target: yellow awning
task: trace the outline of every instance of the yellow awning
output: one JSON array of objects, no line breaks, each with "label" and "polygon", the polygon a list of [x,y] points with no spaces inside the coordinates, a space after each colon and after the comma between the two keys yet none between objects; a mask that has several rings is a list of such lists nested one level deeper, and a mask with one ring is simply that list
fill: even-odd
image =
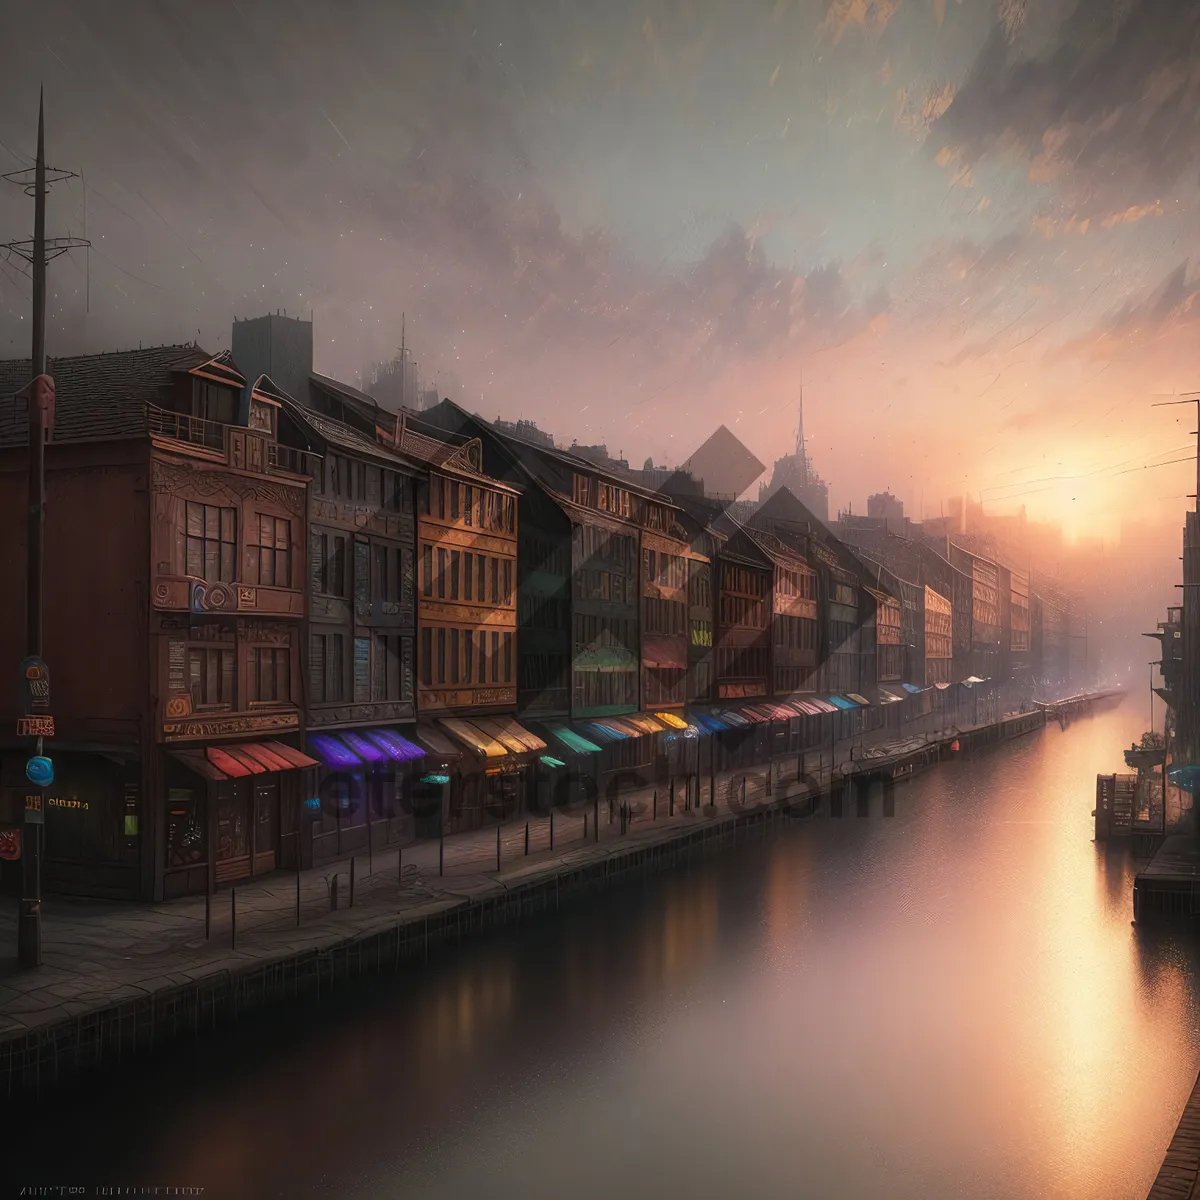
[{"label": "yellow awning", "polygon": [[659,712],[654,714],[656,719],[677,730],[683,730],[689,727],[687,722],[674,713],[664,712]]},{"label": "yellow awning", "polygon": [[489,758],[502,757],[508,753],[504,745],[469,721],[455,718],[441,718],[438,724],[475,752]]},{"label": "yellow awning", "polygon": [[546,750],[546,743],[541,739],[511,718],[503,717],[475,718],[471,723],[483,732],[506,747],[510,752],[516,754],[540,752]]},{"label": "yellow awning", "polygon": [[643,734],[651,734],[662,732],[663,727],[653,717],[643,713],[624,714],[621,719]]}]

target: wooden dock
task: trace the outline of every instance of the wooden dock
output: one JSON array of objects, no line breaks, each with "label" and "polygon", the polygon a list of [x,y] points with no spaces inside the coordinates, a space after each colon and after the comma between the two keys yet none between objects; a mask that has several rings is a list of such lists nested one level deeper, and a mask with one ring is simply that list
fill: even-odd
[{"label": "wooden dock", "polygon": [[1186,1104],[1175,1133],[1166,1152],[1163,1163],[1148,1195],[1148,1200],[1200,1200],[1200,1078],[1199,1077]]},{"label": "wooden dock", "polygon": [[1151,860],[1135,877],[1133,892],[1134,921],[1171,917],[1193,919],[1200,916],[1200,843],[1194,833],[1167,835]]}]

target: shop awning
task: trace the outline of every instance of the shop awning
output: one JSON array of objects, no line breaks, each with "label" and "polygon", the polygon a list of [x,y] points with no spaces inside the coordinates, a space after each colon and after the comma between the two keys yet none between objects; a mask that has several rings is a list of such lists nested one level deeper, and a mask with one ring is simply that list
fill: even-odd
[{"label": "shop awning", "polygon": [[939,690],[945,690],[953,686],[948,682],[936,682],[934,685],[935,688]]},{"label": "shop awning", "polygon": [[571,751],[578,754],[599,753],[601,747],[567,726],[546,724],[546,728],[551,734]]},{"label": "shop awning", "polygon": [[920,694],[922,691],[927,690],[907,682],[901,685],[904,691],[910,694]]},{"label": "shop awning", "polygon": [[285,771],[319,765],[315,759],[280,742],[259,742],[231,744],[192,749],[171,750],[173,757],[203,777],[215,782],[273,772]]},{"label": "shop awning", "polygon": [[442,761],[456,759],[461,756],[461,750],[432,725],[421,723],[416,726],[416,740],[426,751],[426,757]]},{"label": "shop awning", "polygon": [[886,704],[905,701],[906,697],[903,693],[899,693],[884,686],[879,686],[878,689],[881,703]]},{"label": "shop awning", "polygon": [[972,675],[962,682],[968,685],[973,685],[987,682],[987,679]]},{"label": "shop awning", "polygon": [[472,722],[457,718],[440,718],[439,725],[474,752],[487,758],[505,757],[508,752],[504,744],[496,740],[494,736],[485,732]]},{"label": "shop awning", "polygon": [[859,707],[858,703],[842,695],[830,695],[829,700],[837,709],[845,711],[853,710]]},{"label": "shop awning", "polygon": [[688,718],[704,733],[718,733],[728,729],[729,725],[713,714],[692,709],[688,709]]},{"label": "shop awning", "polygon": [[539,737],[523,727],[510,717],[501,717],[483,718],[472,718],[470,724],[490,736],[513,754],[535,753],[546,749],[546,743]]},{"label": "shop awning", "polygon": [[609,744],[613,742],[627,740],[634,735],[630,731],[619,728],[612,728],[607,724],[596,721],[591,721],[583,724],[583,728],[603,744]]},{"label": "shop awning", "polygon": [[680,730],[685,730],[689,728],[688,722],[675,713],[667,712],[655,712],[655,719],[673,729]]},{"label": "shop awning", "polygon": [[351,769],[362,765],[373,766],[411,761],[425,756],[425,750],[393,730],[385,728],[345,730],[335,733],[310,733],[309,743],[324,765],[333,770]]},{"label": "shop awning", "polygon": [[847,697],[855,702],[862,707],[870,707],[870,701],[859,694],[849,693],[848,692]]},{"label": "shop awning", "polygon": [[543,764],[552,768],[564,768],[567,764],[559,759],[549,756],[542,755],[538,760]]},{"label": "shop awning", "polygon": [[639,733],[649,735],[662,732],[666,724],[658,721],[653,717],[644,713],[631,713],[620,718],[623,722],[633,726]]},{"label": "shop awning", "polygon": [[756,723],[751,717],[737,710],[730,709],[726,709],[717,714],[722,721],[726,722],[728,727],[739,727],[744,728]]}]

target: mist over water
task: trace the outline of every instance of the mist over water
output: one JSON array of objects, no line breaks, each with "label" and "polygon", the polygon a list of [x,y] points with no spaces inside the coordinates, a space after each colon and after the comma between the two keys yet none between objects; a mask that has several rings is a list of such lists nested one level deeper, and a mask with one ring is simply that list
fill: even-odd
[{"label": "mist over water", "polygon": [[248,1021],[229,1038],[177,1050],[115,1079],[102,1096],[56,1103],[53,1119],[18,1122],[19,1172],[62,1176],[60,1131],[72,1129],[71,1172],[84,1180],[203,1186],[216,1197],[529,1197],[651,1195],[793,1197],[1141,1198],[1152,1181],[1200,1062],[1196,947],[1187,935],[1131,927],[1132,861],[1091,843],[1095,772],[1121,769],[1120,750],[1145,728],[1141,706],[1129,699],[1118,709],[938,768],[898,790],[895,819],[849,817],[798,825],[765,842],[437,958],[432,964],[341,991],[334,1002]]}]

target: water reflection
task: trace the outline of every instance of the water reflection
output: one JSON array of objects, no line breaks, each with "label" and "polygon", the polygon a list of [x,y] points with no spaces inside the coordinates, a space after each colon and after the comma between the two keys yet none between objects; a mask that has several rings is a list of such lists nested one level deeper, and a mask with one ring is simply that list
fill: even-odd
[{"label": "water reflection", "polygon": [[[89,1096],[18,1128],[14,1144],[49,1154],[52,1127],[82,1129],[78,1159],[129,1184],[197,1183],[217,1197],[561,1196],[665,1195],[787,1197],[1143,1197],[1200,1061],[1195,953],[1187,937],[1132,929],[1129,856],[1091,843],[1095,772],[1121,768],[1120,751],[1141,729],[1132,706],[951,764],[898,789],[895,819],[845,817],[804,826],[715,861],[341,995],[336,1002],[244,1026],[232,1039],[167,1059],[111,1088],[100,1111]],[[132,1146],[120,1130],[145,1131]]]}]

